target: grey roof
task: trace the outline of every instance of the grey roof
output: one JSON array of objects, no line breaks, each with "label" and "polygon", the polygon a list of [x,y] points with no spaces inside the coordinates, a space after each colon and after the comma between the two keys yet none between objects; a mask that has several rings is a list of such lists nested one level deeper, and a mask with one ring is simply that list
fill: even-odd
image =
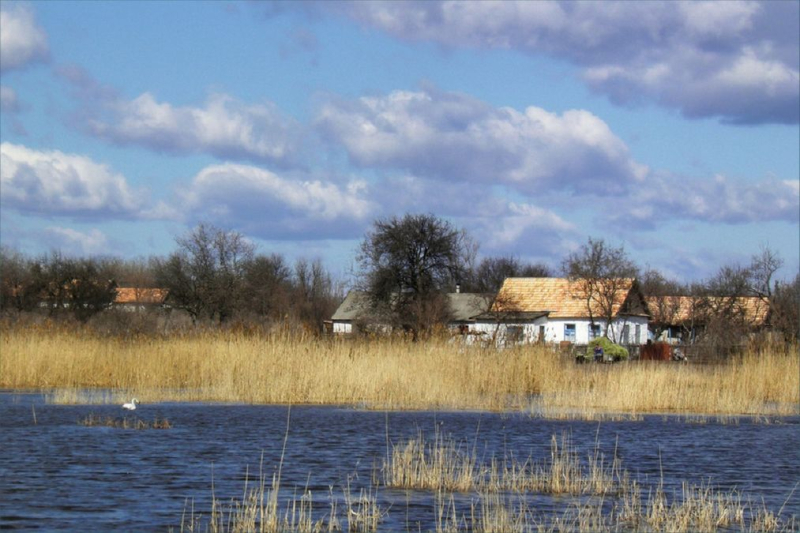
[{"label": "grey roof", "polygon": [[[486,312],[492,303],[493,296],[484,294],[470,293],[449,293],[447,296],[453,321],[467,321],[476,316]],[[330,319],[334,321],[352,321],[368,317],[370,310],[370,302],[368,294],[363,291],[350,291]]]},{"label": "grey roof", "polygon": [[338,321],[348,321],[357,320],[365,315],[369,309],[370,305],[369,297],[367,293],[363,291],[350,291],[332,316],[331,320]]},{"label": "grey roof", "polygon": [[448,300],[453,321],[467,321],[478,315],[486,312],[489,308],[493,300],[493,296],[491,295],[476,293],[447,293]]}]

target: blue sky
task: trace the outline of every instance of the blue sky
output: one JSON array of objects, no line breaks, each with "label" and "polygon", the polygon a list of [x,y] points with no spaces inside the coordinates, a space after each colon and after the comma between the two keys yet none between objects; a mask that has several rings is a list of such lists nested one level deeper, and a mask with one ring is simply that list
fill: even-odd
[{"label": "blue sky", "polygon": [[479,242],[481,256],[505,255],[555,266],[591,236],[624,247],[635,261],[683,281],[706,278],[724,264],[746,261],[766,245],[785,258],[781,277],[792,278],[800,266],[800,15],[798,2],[363,2],[3,2],[0,32],[0,136],[0,242],[31,255],[57,249],[70,254],[133,257],[169,254],[176,238],[201,221],[244,233],[261,252],[322,259],[334,274],[346,275],[359,242],[375,219],[412,212],[436,214],[467,230]]}]

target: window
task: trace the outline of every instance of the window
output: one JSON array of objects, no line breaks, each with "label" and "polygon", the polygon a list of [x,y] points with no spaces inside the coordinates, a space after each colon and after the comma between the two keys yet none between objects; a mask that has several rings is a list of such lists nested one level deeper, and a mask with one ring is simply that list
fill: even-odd
[{"label": "window", "polygon": [[630,334],[630,329],[629,325],[625,325],[623,328],[622,335],[622,340],[621,344],[626,345],[630,344],[629,340]]},{"label": "window", "polygon": [[589,338],[590,340],[598,338],[601,336],[601,328],[600,324],[590,324],[589,329]]},{"label": "window", "polygon": [[523,336],[523,326],[507,326],[506,333],[507,340],[510,342],[516,342],[522,340]]},{"label": "window", "polygon": [[564,335],[564,340],[572,342],[576,342],[576,326],[573,322],[573,324],[565,324]]},{"label": "window", "polygon": [[637,324],[636,323],[635,328],[634,344],[641,344],[641,325]]}]

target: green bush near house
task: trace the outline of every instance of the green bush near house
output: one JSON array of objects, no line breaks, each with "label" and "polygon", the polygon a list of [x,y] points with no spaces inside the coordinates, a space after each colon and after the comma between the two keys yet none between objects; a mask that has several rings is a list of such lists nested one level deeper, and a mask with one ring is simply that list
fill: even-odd
[{"label": "green bush near house", "polygon": [[605,358],[615,361],[621,361],[629,359],[629,353],[627,349],[619,345],[614,343],[606,337],[600,337],[590,341],[587,347],[586,358],[589,360],[593,360],[594,354],[594,348],[599,345],[603,348]]}]

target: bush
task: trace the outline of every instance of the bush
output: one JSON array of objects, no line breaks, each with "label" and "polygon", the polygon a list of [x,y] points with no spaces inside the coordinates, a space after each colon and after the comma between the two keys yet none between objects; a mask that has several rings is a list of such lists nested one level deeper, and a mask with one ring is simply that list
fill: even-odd
[{"label": "bush", "polygon": [[627,360],[629,356],[628,350],[622,346],[614,343],[606,337],[599,337],[589,342],[587,349],[586,356],[589,360],[593,359],[594,347],[601,346],[603,350],[605,359],[609,358],[615,361]]}]

